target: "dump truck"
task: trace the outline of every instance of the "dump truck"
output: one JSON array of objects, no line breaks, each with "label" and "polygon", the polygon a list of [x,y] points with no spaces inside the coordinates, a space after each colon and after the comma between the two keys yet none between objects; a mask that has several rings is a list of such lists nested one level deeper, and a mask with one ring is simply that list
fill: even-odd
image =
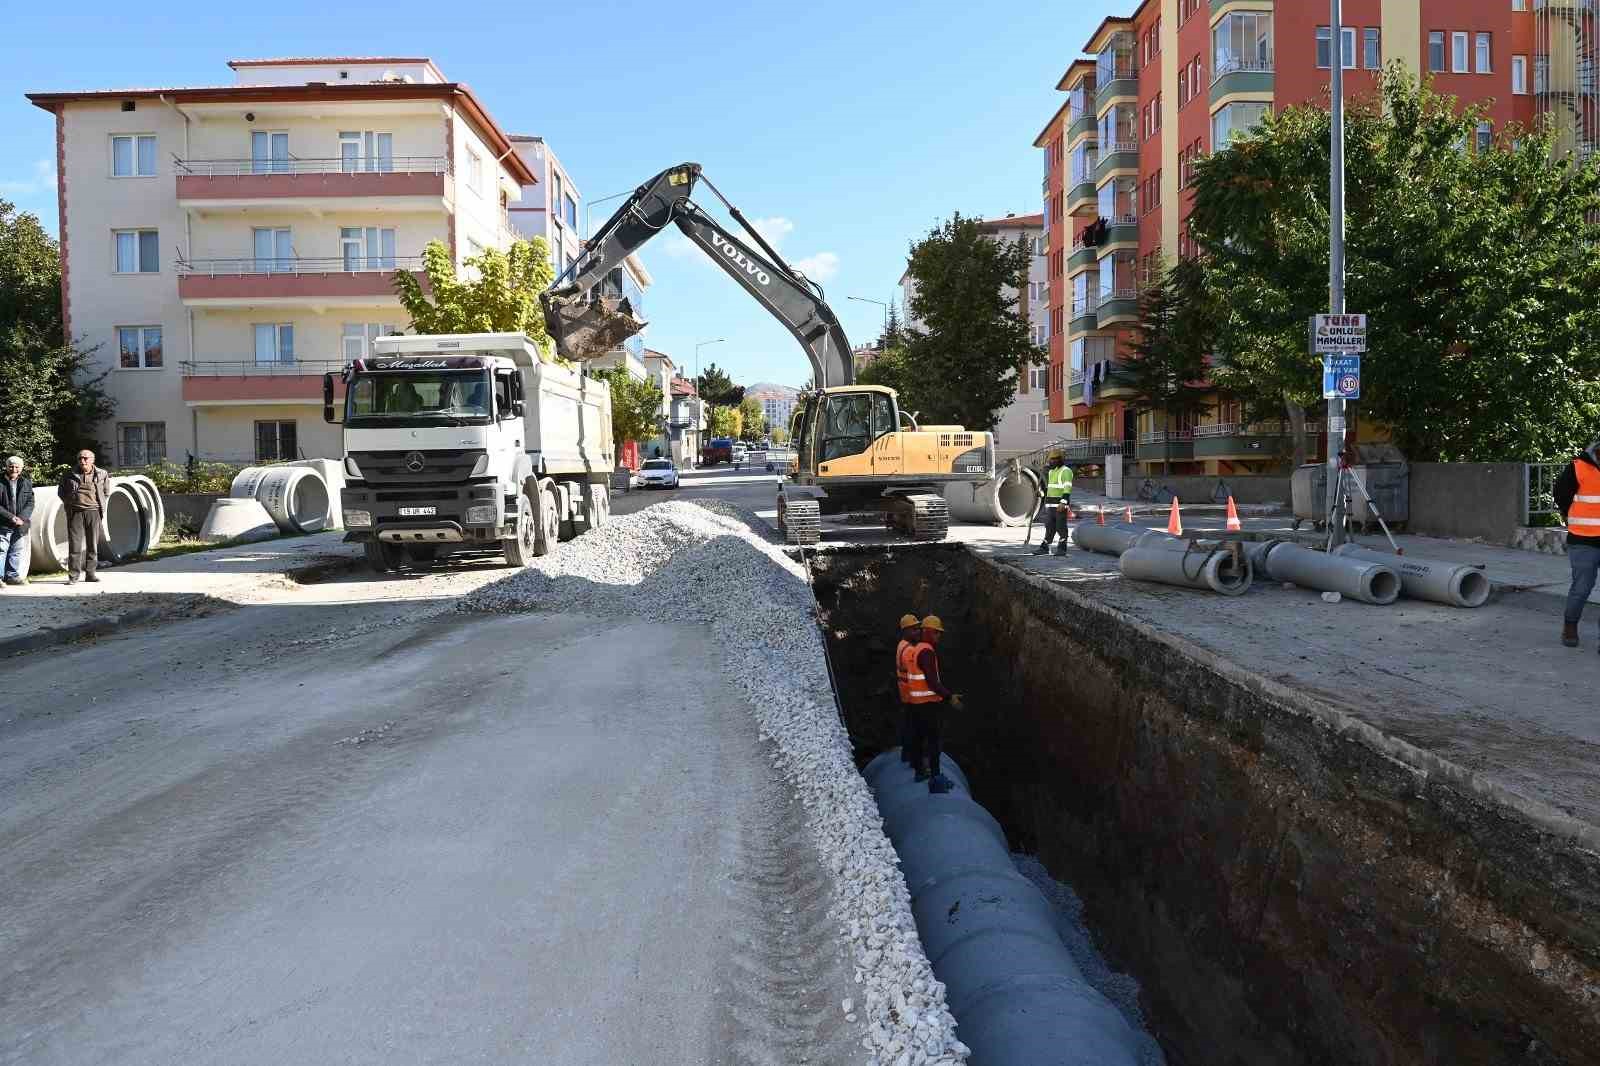
[{"label": "dump truck", "polygon": [[324,419],[343,426],[345,484],[340,499],[347,541],[361,542],[373,570],[386,572],[452,555],[498,553],[511,566],[524,566],[562,541],[606,523],[610,513],[608,481],[615,464],[609,385],[578,368],[545,362],[537,346],[523,333],[390,336],[376,339],[374,356],[354,360],[342,369],[343,398],[338,404],[335,374],[324,375]]}]

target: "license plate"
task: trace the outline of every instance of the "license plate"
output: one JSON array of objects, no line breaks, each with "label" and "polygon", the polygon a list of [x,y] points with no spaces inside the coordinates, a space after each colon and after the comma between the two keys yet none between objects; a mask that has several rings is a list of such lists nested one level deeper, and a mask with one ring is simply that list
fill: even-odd
[{"label": "license plate", "polygon": [[402,517],[413,517],[432,516],[436,515],[437,511],[436,506],[412,506],[410,507],[399,507],[399,515]]}]

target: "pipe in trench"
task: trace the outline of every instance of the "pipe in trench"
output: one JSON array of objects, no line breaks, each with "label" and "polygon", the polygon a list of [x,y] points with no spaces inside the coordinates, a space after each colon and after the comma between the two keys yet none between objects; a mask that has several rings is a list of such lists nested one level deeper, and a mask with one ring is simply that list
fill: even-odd
[{"label": "pipe in trench", "polygon": [[1159,541],[1147,541],[1129,548],[1120,556],[1119,569],[1124,577],[1202,590],[1210,590],[1226,596],[1239,596],[1248,591],[1253,579],[1253,567],[1249,557],[1226,546],[1199,546],[1174,540],[1170,543]]},{"label": "pipe in trench", "polygon": [[918,782],[896,747],[879,755],[862,771],[877,800],[886,831],[899,854],[919,934],[936,976],[946,986],[946,1001],[957,1022],[960,1038],[972,1051],[971,1066],[1138,1066],[1140,1054],[1138,1036],[1110,1000],[1087,983],[1057,932],[1052,908],[1035,885],[1016,871],[1002,828],[971,796],[965,775],[946,753],[940,765],[955,786],[948,794],[930,794],[926,782]]},{"label": "pipe in trench", "polygon": [[1313,590],[1334,592],[1374,605],[1391,605],[1399,596],[1401,589],[1400,577],[1387,561],[1374,561],[1329,554],[1286,542],[1277,542],[1259,553],[1261,567],[1270,580],[1285,581]]},{"label": "pipe in trench", "polygon": [[1390,555],[1352,544],[1336,547],[1334,554],[1348,558],[1383,564],[1397,570],[1402,594],[1410,598],[1441,603],[1464,608],[1476,608],[1487,602],[1492,588],[1491,582],[1481,568],[1464,564],[1454,564],[1407,556]]},{"label": "pipe in trench", "polygon": [[964,522],[986,523],[1006,527],[1017,527],[1027,524],[1041,495],[1041,487],[1037,476],[1031,469],[1023,468],[1015,475],[1007,474],[988,481],[952,483],[944,487],[943,492],[951,517]]}]

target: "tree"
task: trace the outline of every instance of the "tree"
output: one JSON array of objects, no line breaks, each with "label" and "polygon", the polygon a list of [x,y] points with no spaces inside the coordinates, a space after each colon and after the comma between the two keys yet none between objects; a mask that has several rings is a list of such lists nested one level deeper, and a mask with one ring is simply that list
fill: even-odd
[{"label": "tree", "polygon": [[[1600,417],[1600,309],[1593,297],[1600,283],[1600,230],[1586,220],[1600,212],[1600,161],[1556,157],[1551,130],[1502,130],[1494,144],[1472,151],[1483,110],[1437,94],[1392,66],[1374,96],[1356,102],[1347,112],[1347,307],[1370,316],[1360,413],[1388,426],[1397,445],[1414,461],[1558,458],[1587,439]],[[1303,105],[1273,115],[1255,132],[1196,164],[1190,234],[1198,244],[1215,318],[1219,386],[1242,397],[1253,416],[1279,407],[1295,422],[1320,398],[1320,359],[1307,350],[1309,316],[1327,310],[1329,113]]]},{"label": "tree", "polygon": [[[1026,286],[1031,254],[1025,241],[1006,242],[990,239],[981,232],[977,221],[957,214],[911,247],[908,271],[917,286],[908,311],[926,328],[906,332],[904,377],[898,386],[904,407],[920,411],[925,421],[958,423],[976,429],[991,430],[1015,394],[1017,376],[1048,358],[1046,350],[1033,343],[1016,295]],[[879,374],[889,378],[894,374],[893,360]]]},{"label": "tree", "polygon": [[740,420],[739,436],[742,441],[751,442],[759,440],[767,431],[768,426],[763,407],[760,401],[753,397],[746,397],[741,400],[739,408]]},{"label": "tree", "polygon": [[769,438],[774,445],[784,445],[788,443],[789,436],[786,428],[779,426],[775,426],[770,429]]},{"label": "tree", "polygon": [[591,376],[606,381],[611,391],[613,441],[616,455],[620,456],[627,441],[644,441],[654,436],[659,430],[663,394],[658,384],[653,380],[636,378],[624,367],[590,370]]},{"label": "tree", "polygon": [[93,435],[95,427],[113,415],[114,405],[102,386],[109,371],[92,374],[93,349],[83,350],[63,338],[59,248],[33,214],[16,212],[13,204],[0,199],[0,398],[0,454],[21,454],[40,471],[68,461],[82,446],[105,451]]},{"label": "tree", "polygon": [[459,281],[449,249],[441,241],[430,241],[423,251],[423,272],[427,279],[426,292],[411,271],[397,271],[394,286],[416,332],[426,334],[490,332],[523,332],[537,344],[546,362],[553,360],[553,343],[546,329],[538,296],[555,280],[545,239],[536,237],[530,241],[516,240],[505,253],[491,247],[463,262],[477,270],[477,278]]},{"label": "tree", "polygon": [[708,424],[713,437],[735,438],[739,436],[742,428],[741,411],[735,407],[717,407],[711,409],[708,418]]},{"label": "tree", "polygon": [[1133,406],[1136,411],[1161,413],[1169,430],[1181,416],[1194,414],[1206,406],[1205,396],[1209,393],[1207,355],[1211,348],[1208,307],[1201,268],[1194,260],[1185,260],[1168,271],[1158,261],[1155,280],[1142,290],[1139,301],[1139,319],[1129,348],[1132,358],[1126,362],[1123,371],[1136,394]]},{"label": "tree", "polygon": [[714,436],[737,436],[741,428],[739,418],[729,419],[723,413],[736,414],[744,398],[744,388],[735,385],[727,373],[712,362],[696,380],[698,392],[705,406],[708,425]]}]

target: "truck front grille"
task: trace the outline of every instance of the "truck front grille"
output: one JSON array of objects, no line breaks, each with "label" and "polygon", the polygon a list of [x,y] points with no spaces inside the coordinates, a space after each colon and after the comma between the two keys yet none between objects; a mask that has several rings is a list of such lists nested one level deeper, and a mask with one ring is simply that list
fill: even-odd
[{"label": "truck front grille", "polygon": [[[433,482],[461,482],[467,480],[484,451],[480,449],[461,450],[441,449],[352,452],[350,456],[362,472],[363,479],[371,483],[414,484]],[[420,457],[420,469],[413,469]]]}]

